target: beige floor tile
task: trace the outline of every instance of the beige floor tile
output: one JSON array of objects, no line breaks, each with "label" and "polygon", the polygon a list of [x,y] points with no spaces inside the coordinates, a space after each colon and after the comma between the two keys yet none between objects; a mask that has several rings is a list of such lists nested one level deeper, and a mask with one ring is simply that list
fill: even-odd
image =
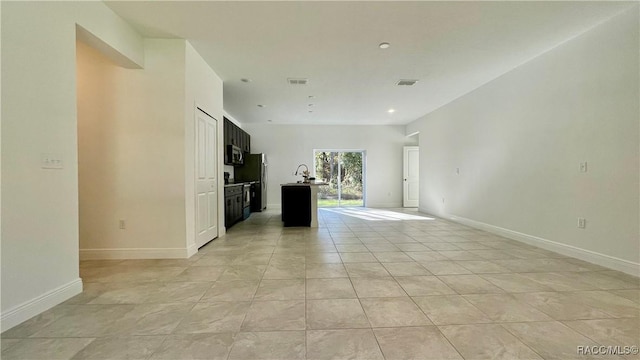
[{"label": "beige floor tile", "polygon": [[430,251],[432,250],[423,244],[417,243],[399,243],[393,245],[403,252],[423,252]]},{"label": "beige floor tile", "polygon": [[488,316],[491,320],[499,322],[516,322],[539,321],[549,321],[554,320],[547,315],[524,302],[518,300],[513,296],[509,294],[479,294],[475,295],[465,295],[464,298],[479,309]]},{"label": "beige floor tile", "polygon": [[32,335],[34,337],[96,337],[109,335],[112,327],[115,323],[123,318],[129,312],[134,309],[135,305],[70,305],[73,309],[68,313],[62,316],[49,325]]},{"label": "beige floor tile", "polygon": [[23,339],[12,339],[2,338],[0,341],[0,349],[1,353],[4,353],[6,351],[12,346],[20,342]]},{"label": "beige floor tile", "polygon": [[195,282],[197,281],[212,282],[218,279],[227,268],[226,266],[192,266],[187,268],[173,279],[174,281]]},{"label": "beige floor tile", "polygon": [[448,295],[444,296],[411,297],[415,302],[435,325],[462,324],[486,323],[491,322],[488,316],[470,303],[460,295]]},{"label": "beige floor tile", "polygon": [[352,283],[359,298],[377,297],[399,297],[408,295],[393,278],[352,278]]},{"label": "beige floor tile", "polygon": [[476,260],[474,261],[461,261],[455,262],[459,265],[469,270],[473,273],[478,274],[501,273],[510,273],[511,271],[488,260]]},{"label": "beige floor tile", "polygon": [[341,263],[321,263],[319,264],[307,264],[306,271],[306,278],[335,278],[348,277],[348,274],[343,264]]},{"label": "beige floor tile", "polygon": [[191,311],[187,314],[174,331],[174,333],[179,334],[212,333],[238,332],[249,309],[251,303],[247,302],[213,302],[211,303],[200,303],[195,305]]},{"label": "beige floor tile", "polygon": [[305,265],[304,263],[279,260],[277,261],[272,261],[267,267],[263,277],[265,279],[303,279],[305,276]]},{"label": "beige floor tile", "polygon": [[382,264],[375,262],[377,263],[348,263],[344,264],[345,267],[350,278],[351,277],[387,277],[391,276]]},{"label": "beige floor tile", "polygon": [[383,263],[408,262],[413,262],[414,260],[408,256],[403,252],[378,252],[373,254],[377,260]]},{"label": "beige floor tile", "polygon": [[434,276],[411,276],[407,277],[397,277],[396,279],[409,296],[441,295],[450,294],[455,294],[455,291],[453,290],[443,282]]},{"label": "beige floor tile", "polygon": [[420,252],[406,252],[406,255],[418,262],[430,262],[434,261],[449,260],[444,256],[435,251],[422,251]]},{"label": "beige floor tile", "polygon": [[166,336],[128,336],[126,337],[111,337],[97,338],[77,354],[74,359],[98,360],[105,359],[127,359],[132,360],[141,359],[147,359],[160,347]]},{"label": "beige floor tile", "polygon": [[446,337],[460,353],[466,359],[502,359],[506,360],[525,359],[542,359],[540,356],[501,326],[496,324],[478,324],[474,325],[456,325],[440,326],[439,328]]},{"label": "beige floor tile", "polygon": [[231,265],[233,261],[238,255],[216,255],[214,256],[203,256],[191,265],[196,267],[203,266],[207,267],[216,266],[226,266]]},{"label": "beige floor tile", "polygon": [[372,253],[366,252],[350,252],[346,253],[339,253],[343,263],[350,263],[371,262],[378,262],[378,260],[374,257]]},{"label": "beige floor tile", "polygon": [[242,360],[253,359],[257,360],[261,359],[265,360],[284,359],[290,360],[305,359],[305,344],[306,336],[304,331],[274,331],[270,332],[242,332],[237,335],[228,358],[230,360]]},{"label": "beige floor tile", "polygon": [[143,304],[137,305],[130,311],[126,313],[123,317],[112,323],[107,329],[106,333],[113,336],[136,335],[159,335],[170,334],[190,311],[194,306],[194,304],[188,303],[173,303],[171,304]]},{"label": "beige floor tile", "polygon": [[640,305],[628,299],[618,296],[607,291],[581,291],[579,292],[574,292],[566,293],[572,301],[590,306],[601,311],[611,315],[611,317],[640,317]]},{"label": "beige floor tile", "polygon": [[630,289],[626,290],[616,290],[611,292],[614,294],[619,296],[633,301],[636,303],[640,303],[640,290]]},{"label": "beige floor tile", "polygon": [[283,330],[305,330],[305,300],[288,300],[286,301],[254,301],[251,306],[242,325],[242,331],[260,331]]},{"label": "beige floor tile", "polygon": [[267,265],[236,265],[234,266],[229,266],[225,271],[218,279],[220,281],[243,280],[260,280],[264,274]]},{"label": "beige floor tile", "polygon": [[305,258],[307,264],[328,263],[337,263],[341,264],[342,260],[339,254],[337,253],[317,252],[319,253],[306,253]]},{"label": "beige floor tile", "polygon": [[72,314],[77,311],[78,307],[76,306],[59,305],[31,318],[16,326],[6,331],[1,334],[2,339],[19,338],[26,338],[41,330],[55,321],[61,318]]},{"label": "beige floor tile", "polygon": [[438,251],[438,253],[446,257],[447,259],[455,261],[461,261],[474,260],[479,261],[484,259],[478,255],[466,250],[455,250],[451,251]]},{"label": "beige floor tile", "polygon": [[307,329],[326,329],[349,328],[368,328],[371,326],[366,316],[358,299],[327,299],[323,300],[308,300],[306,306]]},{"label": "beige floor tile", "polygon": [[108,288],[103,289],[100,295],[87,303],[90,304],[140,304],[156,300],[161,288],[165,285],[161,282],[144,282],[140,283],[136,282],[128,282],[126,283],[110,283]]},{"label": "beige floor tile", "polygon": [[399,263],[384,263],[383,265],[389,273],[393,276],[427,276],[432,274],[420,264],[416,262],[401,262]]},{"label": "beige floor tile", "polygon": [[217,281],[203,296],[200,301],[208,302],[225,301],[247,301],[252,300],[260,281],[258,280],[239,280],[237,281]]},{"label": "beige floor tile", "polygon": [[608,319],[588,320],[566,321],[563,323],[585,336],[603,345],[637,345],[640,340],[640,319],[634,318],[627,318],[623,319]]},{"label": "beige floor tile", "polygon": [[435,242],[433,243],[429,243],[425,245],[431,250],[434,251],[450,251],[461,250],[461,248],[452,243],[440,242]]},{"label": "beige floor tile", "polygon": [[[589,290],[595,290],[599,289],[596,285],[585,279],[583,274],[579,272],[539,272],[535,273],[521,273],[521,275],[528,279],[536,282],[556,291],[566,291]],[[587,276],[590,273],[584,273]]]},{"label": "beige floor tile", "polygon": [[477,275],[446,275],[437,277],[458,293],[461,294],[494,293],[502,293],[505,291],[494,285]]},{"label": "beige floor tile", "polygon": [[307,279],[306,284],[306,299],[330,299],[334,298],[339,299],[356,298],[356,294],[351,282],[348,278],[334,278],[330,279]]},{"label": "beige floor tile", "polygon": [[172,335],[167,337],[158,350],[151,356],[150,360],[200,360],[204,359],[211,360],[223,360],[227,358],[234,340],[234,335],[231,333],[220,333],[212,334],[208,333],[198,334]]},{"label": "beige floor tile", "polygon": [[290,300],[305,299],[305,279],[279,280],[275,280],[263,279],[258,288],[254,298],[256,300]]},{"label": "beige floor tile", "polygon": [[502,324],[506,329],[517,337],[524,343],[545,359],[579,359],[592,358],[578,354],[577,349],[578,346],[592,346],[597,344],[589,339],[559,322],[531,322],[527,323],[514,323]]},{"label": "beige floor tile", "polygon": [[557,292],[545,292],[543,293],[528,293],[514,294],[515,298],[524,302],[532,306],[548,315],[554,319],[559,320],[592,319],[611,318],[612,316],[591,306],[590,306],[571,296],[571,293]]},{"label": "beige floor tile", "polygon": [[470,250],[470,252],[474,254],[479,256],[480,258],[488,260],[507,260],[516,258],[512,255],[502,250],[492,249],[490,250]]},{"label": "beige floor tile", "polygon": [[356,252],[369,252],[368,248],[364,245],[362,244],[335,244],[336,248],[339,253]]},{"label": "beige floor tile", "polygon": [[24,339],[2,352],[1,356],[3,360],[37,360],[41,359],[52,360],[66,360],[70,359],[77,353],[94,340],[93,338],[55,338],[51,339],[33,338]]},{"label": "beige floor tile", "polygon": [[248,253],[244,253],[233,260],[231,265],[267,265],[271,257],[271,253],[273,252],[273,247],[269,253],[260,253],[256,254]]},{"label": "beige floor tile", "polygon": [[343,330],[310,330],[306,332],[307,340],[307,360],[354,359],[383,360],[384,358],[377,343],[376,339],[371,329],[347,329]]},{"label": "beige floor tile", "polygon": [[433,274],[436,275],[451,275],[472,274],[469,270],[464,268],[453,261],[448,260],[444,261],[435,261],[419,262],[423,266]]},{"label": "beige floor tile", "polygon": [[380,252],[397,252],[402,250],[397,246],[389,243],[375,244],[377,243],[369,243],[365,245],[369,252],[375,253]]},{"label": "beige floor tile", "polygon": [[405,359],[431,359],[435,360],[454,359],[462,359],[462,358],[435,326],[426,326],[424,327],[384,328],[374,329],[374,332],[386,360]]},{"label": "beige floor tile", "polygon": [[523,292],[537,292],[552,291],[552,288],[518,274],[509,273],[511,274],[482,274],[481,277],[502,289],[510,293]]},{"label": "beige floor tile", "polygon": [[360,301],[370,322],[372,327],[392,327],[432,325],[431,322],[409,297],[402,297],[398,298],[375,298],[361,299]]}]

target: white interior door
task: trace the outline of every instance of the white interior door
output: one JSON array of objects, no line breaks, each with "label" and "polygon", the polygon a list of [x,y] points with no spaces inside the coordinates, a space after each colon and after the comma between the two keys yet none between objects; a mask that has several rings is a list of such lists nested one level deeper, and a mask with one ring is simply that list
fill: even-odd
[{"label": "white interior door", "polygon": [[196,109],[196,203],[196,245],[200,247],[218,236],[218,216],[217,211],[218,207],[217,178],[217,121],[199,109]]},{"label": "white interior door", "polygon": [[403,207],[418,207],[419,195],[419,146],[404,146],[403,177],[404,180],[403,185]]}]

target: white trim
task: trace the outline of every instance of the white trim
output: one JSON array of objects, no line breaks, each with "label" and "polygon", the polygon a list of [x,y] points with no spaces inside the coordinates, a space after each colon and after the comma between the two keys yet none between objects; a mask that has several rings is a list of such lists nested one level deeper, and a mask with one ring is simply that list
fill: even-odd
[{"label": "white trim", "polygon": [[115,259],[181,259],[188,258],[191,251],[194,251],[190,248],[119,248],[97,249],[80,249],[79,254],[81,260],[92,260]]},{"label": "white trim", "polygon": [[635,276],[640,276],[640,263],[636,263],[608,255],[542,238],[484,223],[452,215],[446,215],[445,218],[453,221],[511,239],[547,250],[589,262],[598,265],[623,272]]},{"label": "white trim", "polygon": [[[196,244],[194,243],[195,244],[191,244],[187,249],[187,258],[189,258],[198,252],[198,248]],[[210,240],[212,241],[216,240],[214,239],[215,240]]]},{"label": "white trim", "polygon": [[70,282],[47,292],[37,297],[16,306],[2,313],[0,316],[1,331],[3,332],[41,313],[65,301],[78,294],[82,293],[83,289],[82,279],[78,278]]}]

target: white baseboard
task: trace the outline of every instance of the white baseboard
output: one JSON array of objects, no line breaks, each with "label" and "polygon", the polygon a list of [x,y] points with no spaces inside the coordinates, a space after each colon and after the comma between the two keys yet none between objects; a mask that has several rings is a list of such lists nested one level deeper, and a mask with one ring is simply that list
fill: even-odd
[{"label": "white baseboard", "polygon": [[67,300],[83,291],[82,279],[78,278],[70,282],[47,292],[35,298],[18,305],[2,313],[0,316],[1,331],[3,332],[51,308]]},{"label": "white baseboard", "polygon": [[442,216],[453,221],[511,239],[561,254],[575,258],[635,276],[640,276],[640,263],[636,263],[615,257],[585,249],[534,236],[465,218],[451,215]]},{"label": "white baseboard", "polygon": [[187,249],[187,258],[189,258],[198,252],[198,248],[196,244],[191,244]]},{"label": "white baseboard", "polygon": [[191,251],[197,252],[197,247],[195,250],[187,248],[111,248],[107,249],[79,249],[79,256],[80,260],[110,260],[114,259],[118,260],[129,259],[181,259],[188,258]]}]

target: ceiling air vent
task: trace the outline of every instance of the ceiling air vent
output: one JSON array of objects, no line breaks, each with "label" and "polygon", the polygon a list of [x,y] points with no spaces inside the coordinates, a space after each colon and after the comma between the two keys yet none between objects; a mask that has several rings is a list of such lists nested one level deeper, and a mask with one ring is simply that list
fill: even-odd
[{"label": "ceiling air vent", "polygon": [[308,79],[306,78],[288,78],[287,80],[290,85],[307,85],[308,83]]},{"label": "ceiling air vent", "polygon": [[396,85],[401,86],[411,86],[415,85],[418,81],[417,79],[400,79],[396,84]]}]

